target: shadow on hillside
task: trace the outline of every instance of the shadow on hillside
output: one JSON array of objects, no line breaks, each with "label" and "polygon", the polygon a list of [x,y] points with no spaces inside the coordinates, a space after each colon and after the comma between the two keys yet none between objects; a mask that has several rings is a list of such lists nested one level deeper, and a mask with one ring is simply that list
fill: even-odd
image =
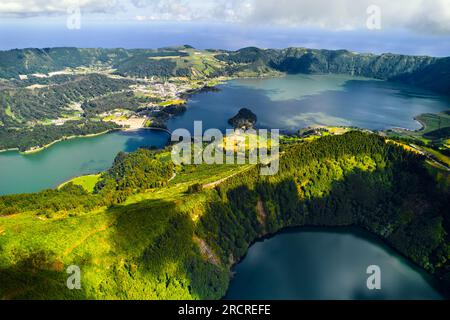
[{"label": "shadow on hillside", "polygon": [[[182,199],[172,202],[160,200],[149,200],[134,204],[110,208],[109,213],[117,218],[110,241],[118,261],[123,260],[114,270],[115,285],[109,289],[122,292],[124,298],[138,297],[143,298],[182,299],[184,294],[205,299],[217,299],[224,295],[230,278],[229,267],[244,257],[251,243],[266,235],[275,233],[286,227],[297,226],[359,226],[382,238],[393,247],[419,265],[436,264],[443,246],[442,230],[449,230],[449,217],[445,213],[448,200],[436,191],[433,182],[419,159],[412,158],[407,161],[393,161],[393,166],[371,172],[357,169],[345,174],[344,180],[335,181],[322,170],[312,174],[310,184],[299,189],[299,177],[280,178],[274,183],[258,176],[252,177],[248,175],[237,176],[219,186],[204,207],[205,211],[198,222],[194,223],[189,215],[180,211]],[[202,239],[222,263],[218,267],[200,254],[198,246],[193,239],[194,235]],[[264,225],[261,224],[261,212],[263,216]]]},{"label": "shadow on hillside", "polygon": [[[230,279],[229,268],[244,257],[251,243],[262,237],[292,226],[340,226],[357,225],[383,238],[396,249],[420,265],[437,265],[443,254],[448,239],[442,230],[450,231],[449,198],[436,191],[434,182],[423,167],[422,159],[415,157],[403,158],[404,154],[399,151],[385,154],[385,160],[390,166],[380,166],[373,172],[356,169],[344,173],[344,178],[337,181],[333,173],[342,169],[329,163],[325,165],[309,165],[309,171],[300,176],[299,169],[309,164],[303,161],[325,162],[322,158],[336,159],[327,152],[327,145],[314,147],[314,155],[300,154],[280,163],[280,176],[273,178],[262,178],[257,170],[233,177],[204,195],[210,200],[203,204],[204,212],[195,223],[186,212],[180,209],[186,199],[166,200],[147,200],[134,204],[110,207],[107,213],[112,222],[105,239],[110,250],[105,253],[108,259],[106,278],[99,279],[100,285],[90,289],[96,297],[115,297],[121,299],[183,299],[190,298],[217,299],[224,296]],[[20,299],[24,298],[89,299],[85,290],[71,291],[65,287],[67,275],[50,252],[36,252],[7,269],[0,269],[0,296],[10,299]],[[220,262],[219,266],[209,262],[201,252],[193,236],[202,240]],[[450,274],[449,262],[444,262],[443,266],[436,272],[440,275]],[[357,155],[364,150],[356,143],[352,155]],[[334,147],[346,153],[345,144],[333,144]],[[384,143],[377,140],[373,144],[381,143],[384,149]],[[93,259],[87,257],[91,265]]]},{"label": "shadow on hillside", "polygon": [[189,215],[180,211],[178,206],[182,200],[171,202],[160,200],[149,200],[135,204],[120,206],[109,209],[109,213],[116,216],[115,232],[111,235],[110,242],[113,246],[114,255],[119,259],[123,256],[124,264],[115,267],[115,284],[110,290],[121,292],[123,298],[154,299],[186,299],[191,297],[217,299],[222,296],[228,284],[229,274],[223,267],[214,265],[206,260],[200,251],[198,243],[194,243],[195,224]]},{"label": "shadow on hillside", "polygon": [[[224,206],[216,203],[201,219],[199,229],[206,237],[206,241],[212,245],[224,249],[220,257],[224,260],[231,256],[230,262],[240,261],[245,255],[250,244],[265,235],[274,234],[286,227],[303,226],[319,227],[358,226],[382,238],[391,246],[417,264],[423,267],[440,264],[448,238],[444,240],[444,230],[449,230],[450,217],[447,213],[448,198],[438,192],[431,178],[419,162],[407,164],[399,164],[387,169],[371,172],[355,169],[342,180],[332,182],[329,191],[319,196],[321,186],[326,185],[326,177],[318,175],[312,183],[317,188],[298,190],[296,178],[287,178],[276,183],[271,183],[259,179],[252,188],[232,185],[242,183],[243,177],[238,177],[228,185],[217,188],[219,193],[228,206]],[[261,227],[258,218],[258,199],[262,200],[264,215],[265,232],[261,235]],[[437,272],[438,276],[449,277],[450,264],[446,262]],[[444,291],[445,283],[441,279],[439,291],[448,296]],[[308,195],[309,200],[300,199],[299,194]],[[213,229],[218,233],[207,233]]]},{"label": "shadow on hillside", "polygon": [[0,300],[11,300],[15,299],[24,300],[84,300],[90,298],[83,286],[79,289],[70,290],[67,286],[67,279],[71,274],[66,273],[63,263],[59,261],[54,253],[42,251],[34,251],[27,256],[22,258],[14,265],[8,268],[0,268]]}]

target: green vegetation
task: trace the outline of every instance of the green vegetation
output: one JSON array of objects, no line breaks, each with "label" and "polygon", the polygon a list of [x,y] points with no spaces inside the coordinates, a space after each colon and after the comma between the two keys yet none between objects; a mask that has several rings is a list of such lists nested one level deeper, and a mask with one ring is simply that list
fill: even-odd
[{"label": "green vegetation", "polygon": [[[450,82],[447,70],[449,59],[418,56],[358,54],[343,50],[334,51],[293,48],[278,50],[264,50],[250,47],[235,51],[209,50],[197,50],[189,46],[153,50],[95,49],[61,48],[0,51],[0,130],[18,129],[29,135],[33,126],[45,124],[49,126],[46,131],[59,131],[54,122],[83,117],[93,121],[101,114],[120,109],[138,112],[159,104],[163,107],[178,104],[199,88],[216,85],[220,79],[234,77],[253,77],[277,75],[284,73],[334,73],[355,75],[405,83],[446,94],[450,91]],[[448,127],[423,134],[423,139],[434,140],[448,138]],[[164,128],[168,114],[161,114],[151,119],[152,125]],[[168,81],[176,86],[168,89],[147,90],[149,85]],[[38,137],[43,141],[47,141],[46,137]],[[21,148],[27,144],[16,144]],[[59,136],[56,132],[50,136]]]},{"label": "green vegetation", "polygon": [[95,192],[101,195],[103,201],[107,201],[113,203],[120,203],[126,200],[129,195],[144,191],[149,189],[162,187],[166,185],[173,174],[174,170],[172,161],[165,157],[163,161],[162,156],[154,151],[141,149],[136,152],[127,155],[123,152],[120,152],[115,159],[112,168],[102,174],[101,178],[95,187]]},{"label": "green vegetation", "polygon": [[437,144],[441,143],[445,143],[446,139],[450,138],[450,132],[448,132],[450,125],[450,111],[437,114],[423,114],[416,117],[416,120],[422,124],[423,128],[420,130],[415,131],[403,130],[395,129],[397,130],[387,130],[387,133],[392,136],[396,136],[403,139],[413,141],[420,141],[425,144],[433,143]]},{"label": "green vegetation", "polygon": [[102,113],[106,112],[110,112],[117,109],[122,109],[134,111],[138,111],[141,107],[143,105],[150,103],[156,103],[160,101],[160,99],[147,97],[139,97],[135,95],[133,91],[123,92],[113,93],[96,98],[89,101],[85,101],[81,106],[86,116],[90,116],[94,117]]},{"label": "green vegetation", "polygon": [[[259,166],[205,165],[173,166],[169,151],[139,150],[130,154],[119,153],[111,169],[97,176],[79,177],[54,190],[31,194],[0,196],[0,297],[7,299],[35,298],[76,299],[217,299],[224,295],[231,276],[230,269],[246,252],[253,240],[291,226],[334,226],[357,225],[383,238],[393,247],[445,283],[450,283],[450,257],[449,174],[425,161],[423,156],[401,144],[389,143],[379,136],[340,128],[323,130],[319,128],[302,132],[297,136],[283,138],[280,174],[270,177],[259,176]],[[204,85],[214,86],[223,77],[264,76],[283,73],[338,73],[402,82],[445,94],[449,93],[448,58],[417,57],[388,54],[380,55],[358,54],[343,50],[335,51],[292,48],[282,50],[242,49],[234,52],[213,50],[201,51],[188,46],[155,50],[90,49],[65,48],[0,51],[0,149],[18,148],[23,151],[45,146],[56,140],[117,129],[115,124],[98,120],[99,115],[120,109],[151,116],[150,125],[163,127],[168,118],[185,110],[182,101]],[[420,145],[442,162],[448,163],[449,114],[423,115],[418,118],[426,128],[417,132],[402,131],[388,132],[388,137]],[[67,291],[65,269],[72,264],[81,266],[83,290]],[[54,75],[48,73],[76,67],[77,71]],[[164,109],[156,115],[147,107],[158,105]],[[148,90],[156,83],[159,89]]]},{"label": "green vegetation", "polygon": [[17,49],[8,51],[0,51],[0,78],[17,78],[21,75],[39,74],[43,74],[62,70],[68,67],[75,68],[75,67],[107,64],[111,64],[118,60],[122,60],[128,57],[129,53],[125,50],[121,49],[88,49],[66,48],[48,48],[46,49],[25,49],[21,50]]},{"label": "green vegetation", "polygon": [[[19,88],[11,90],[0,90],[0,102],[2,106],[0,109],[0,120],[10,127],[23,125],[30,121],[36,121],[48,119],[56,119],[64,116],[69,112],[76,112],[68,107],[75,102],[81,102],[92,98],[128,88],[131,82],[124,80],[112,79],[103,75],[92,74],[85,76],[79,76],[75,80],[61,83],[57,81],[55,85],[35,89]],[[4,113],[7,109],[15,115],[15,119]]]},{"label": "green vegetation", "polygon": [[69,181],[64,183],[57,188],[60,189],[67,185],[67,184],[71,183],[76,186],[80,186],[86,191],[90,193],[94,193],[94,189],[100,178],[100,174],[96,175],[89,175],[78,177],[75,178]]},{"label": "green vegetation", "polygon": [[228,124],[232,125],[235,129],[239,129],[243,128],[246,130],[253,128],[257,121],[257,116],[250,110],[246,108],[241,108],[238,113],[233,117],[228,120]]},{"label": "green vegetation", "polygon": [[344,50],[319,50],[300,48],[291,48],[279,50],[265,50],[252,47],[235,51],[205,50],[197,50],[189,46],[171,48],[164,48],[156,50],[88,49],[65,48],[12,50],[0,52],[0,78],[17,78],[21,75],[29,75],[35,73],[45,73],[84,66],[95,66],[114,67],[119,75],[142,78],[147,77],[188,77],[192,78],[205,77],[211,78],[223,75],[253,74],[258,75],[277,72],[298,73],[335,73],[355,75],[407,83],[446,94],[450,92],[448,66],[450,58],[436,58],[421,56],[410,56],[391,54],[376,55],[355,53]]},{"label": "green vegetation", "polygon": [[[383,238],[392,246],[443,281],[450,281],[450,240],[449,191],[444,183],[447,173],[425,166],[423,157],[408,151],[376,135],[354,131],[341,135],[322,137],[310,142],[300,143],[293,141],[283,147],[279,174],[271,177],[260,176],[258,166],[184,166],[173,168],[168,151],[139,150],[135,153],[118,155],[112,168],[101,176],[92,195],[74,184],[68,184],[59,190],[49,190],[36,194],[0,197],[0,252],[0,297],[8,299],[34,298],[77,299],[217,299],[224,295],[231,276],[230,269],[246,252],[255,239],[289,226],[333,226],[358,225]],[[82,272],[82,290],[69,291],[65,286],[67,265],[80,265]]]},{"label": "green vegetation", "polygon": [[300,48],[291,48],[279,50],[267,50],[251,47],[232,52],[225,52],[215,57],[227,63],[227,73],[232,74],[238,74],[248,72],[262,73],[273,70],[292,74],[301,73],[311,74],[318,73],[348,74],[352,75],[406,83],[447,95],[450,91],[449,64],[450,58],[435,58],[423,56],[410,56],[391,54],[384,54],[380,55],[355,53],[345,50],[320,50]]},{"label": "green vegetation", "polygon": [[432,155],[439,161],[442,163],[443,163],[449,167],[450,167],[450,156],[442,153],[438,151],[431,148],[423,147],[424,150]]},{"label": "green vegetation", "polygon": [[66,121],[63,125],[57,126],[41,125],[37,125],[33,127],[24,129],[14,129],[16,128],[7,129],[0,127],[0,150],[7,149],[17,148],[22,152],[33,150],[45,147],[54,142],[63,139],[79,136],[94,135],[121,128],[119,126],[111,122],[80,120],[72,121]]},{"label": "green vegetation", "polygon": [[140,78],[159,77],[165,78],[176,77],[201,78],[223,75],[224,63],[216,59],[213,53],[206,51],[196,50],[188,46],[184,46],[179,48],[168,48],[166,52],[162,49],[155,52],[151,50],[135,55],[124,61],[120,61],[115,65],[116,73],[122,76],[127,76]]},{"label": "green vegetation", "polygon": [[159,103],[158,105],[162,107],[174,106],[175,105],[185,105],[186,103],[186,101],[181,99],[173,99],[175,100],[170,100]]},{"label": "green vegetation", "polygon": [[450,137],[450,111],[446,111],[438,114],[423,114],[415,118],[424,126],[421,130],[413,131],[401,129],[396,129],[386,130],[385,132],[388,137],[404,142],[426,153],[431,157],[440,162],[450,167],[450,153],[448,144],[448,140]]}]

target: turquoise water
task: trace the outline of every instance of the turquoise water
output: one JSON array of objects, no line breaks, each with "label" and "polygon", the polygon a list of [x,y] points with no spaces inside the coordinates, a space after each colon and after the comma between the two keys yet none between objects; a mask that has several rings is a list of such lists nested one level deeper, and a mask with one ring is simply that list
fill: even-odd
[{"label": "turquoise water", "polygon": [[49,188],[53,188],[73,177],[81,175],[96,173],[103,171],[109,168],[118,152],[122,151],[131,152],[142,146],[152,146],[163,147],[167,142],[169,137],[165,132],[149,130],[133,131],[115,132],[91,138],[78,138],[57,143],[44,151],[28,155],[22,155],[15,151],[0,153],[0,194],[8,194],[34,192]]},{"label": "turquoise water", "polygon": [[[246,257],[233,269],[235,273],[225,299],[264,299],[312,300],[395,299],[441,299],[445,298],[436,289],[430,276],[415,266],[378,240],[366,233],[355,229],[301,229],[280,234],[270,239],[254,244],[250,249]],[[372,265],[379,265],[381,273],[381,290],[369,290],[366,283],[368,278],[367,267]]]},{"label": "turquoise water", "polygon": [[[189,103],[187,112],[170,120],[168,125],[171,130],[182,128],[192,129],[194,121],[202,120],[204,129],[213,128],[223,129],[228,128],[227,120],[236,114],[240,108],[247,107],[258,115],[258,127],[273,128],[291,131],[313,124],[355,126],[372,129],[383,129],[393,127],[416,129],[421,126],[412,118],[417,115],[428,112],[437,112],[450,109],[450,101],[446,98],[409,87],[386,82],[339,75],[291,75],[286,77],[266,79],[244,79],[234,80],[220,86],[220,92],[204,92],[193,96]],[[0,194],[32,192],[54,187],[75,176],[99,172],[108,168],[119,151],[132,151],[141,146],[164,146],[168,138],[165,133],[158,131],[141,130],[132,132],[117,132],[97,137],[77,139],[58,143],[43,151],[32,155],[21,155],[16,152],[0,153]]]}]

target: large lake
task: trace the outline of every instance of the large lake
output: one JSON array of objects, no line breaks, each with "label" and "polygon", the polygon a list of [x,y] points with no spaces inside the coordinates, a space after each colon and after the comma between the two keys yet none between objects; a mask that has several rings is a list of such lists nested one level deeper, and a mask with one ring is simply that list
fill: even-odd
[{"label": "large lake", "polygon": [[170,129],[183,128],[192,129],[194,120],[203,120],[204,128],[216,128],[223,129],[228,127],[227,120],[236,114],[243,107],[251,109],[258,117],[258,127],[279,129],[289,131],[293,131],[311,125],[353,126],[376,130],[398,127],[410,129],[420,129],[420,124],[413,119],[421,113],[438,112],[450,109],[450,99],[404,85],[364,78],[358,78],[341,75],[290,75],[285,77],[265,79],[241,79],[231,81],[219,87],[220,92],[207,92],[194,96],[189,103],[189,111],[169,123]]},{"label": "large lake", "polygon": [[[247,257],[234,269],[237,273],[231,284],[227,297],[233,299],[303,299],[426,298],[433,299],[442,297],[431,286],[427,276],[384,245],[354,232],[335,232],[323,230],[318,232],[307,231],[281,234],[272,239],[257,243],[250,250]],[[413,118],[421,113],[442,111],[450,108],[449,99],[419,90],[386,82],[335,75],[299,75],[270,79],[248,79],[234,80],[219,86],[220,92],[203,92],[192,97],[187,112],[169,122],[170,129],[184,128],[191,129],[195,120],[203,120],[204,128],[228,128],[227,119],[235,115],[241,107],[251,108],[258,116],[258,127],[294,130],[313,124],[355,126],[372,129],[383,129],[393,127],[416,129],[420,126]],[[168,141],[168,135],[162,131],[139,130],[126,132],[116,132],[92,138],[83,138],[60,142],[41,152],[29,155],[22,155],[17,152],[0,153],[0,194],[8,194],[38,191],[47,188],[53,188],[72,177],[102,171],[108,168],[119,151],[132,151],[143,146],[163,147]],[[378,264],[382,270],[382,291],[370,293],[365,286],[367,265]]]},{"label": "large lake", "polygon": [[[224,129],[228,127],[227,120],[243,107],[249,108],[257,114],[259,127],[294,130],[313,124],[355,126],[372,129],[383,129],[393,127],[416,129],[420,127],[413,117],[422,113],[443,111],[450,108],[450,101],[446,98],[406,86],[386,82],[339,75],[291,75],[286,77],[266,79],[246,79],[234,80],[219,86],[220,92],[204,92],[193,96],[189,103],[187,112],[169,121],[169,129],[185,128],[192,129],[194,120],[202,120],[205,128],[215,128]],[[93,138],[83,138],[57,143],[46,150],[33,155],[22,155],[17,152],[0,153],[0,194],[7,194],[39,191],[46,188],[52,188],[72,177],[101,171],[108,168],[119,151],[132,151],[141,146],[155,146],[162,147],[167,141],[167,135],[159,131],[140,130],[133,132],[117,132]]]},{"label": "large lake", "polygon": [[[444,298],[435,288],[431,277],[375,238],[366,233],[353,228],[335,229],[319,229],[299,229],[279,234],[270,239],[258,242],[251,247],[246,257],[233,269],[235,273],[225,299],[240,300],[265,299],[312,300],[404,299],[440,299]],[[377,265],[381,272],[381,290],[368,290],[367,285],[367,267]]]}]

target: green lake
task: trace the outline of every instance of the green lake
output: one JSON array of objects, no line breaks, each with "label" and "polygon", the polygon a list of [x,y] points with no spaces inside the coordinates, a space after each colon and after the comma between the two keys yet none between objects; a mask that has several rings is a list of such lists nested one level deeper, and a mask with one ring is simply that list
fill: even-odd
[{"label": "green lake", "polygon": [[100,172],[109,168],[118,152],[123,151],[133,151],[143,146],[152,146],[161,147],[165,146],[169,138],[168,134],[161,131],[147,130],[143,129],[136,131],[120,131],[89,138],[77,138],[56,143],[47,149],[34,154],[22,155],[15,151],[11,151],[0,153],[0,194],[9,194],[34,192],[48,188],[53,188],[73,177]]}]

